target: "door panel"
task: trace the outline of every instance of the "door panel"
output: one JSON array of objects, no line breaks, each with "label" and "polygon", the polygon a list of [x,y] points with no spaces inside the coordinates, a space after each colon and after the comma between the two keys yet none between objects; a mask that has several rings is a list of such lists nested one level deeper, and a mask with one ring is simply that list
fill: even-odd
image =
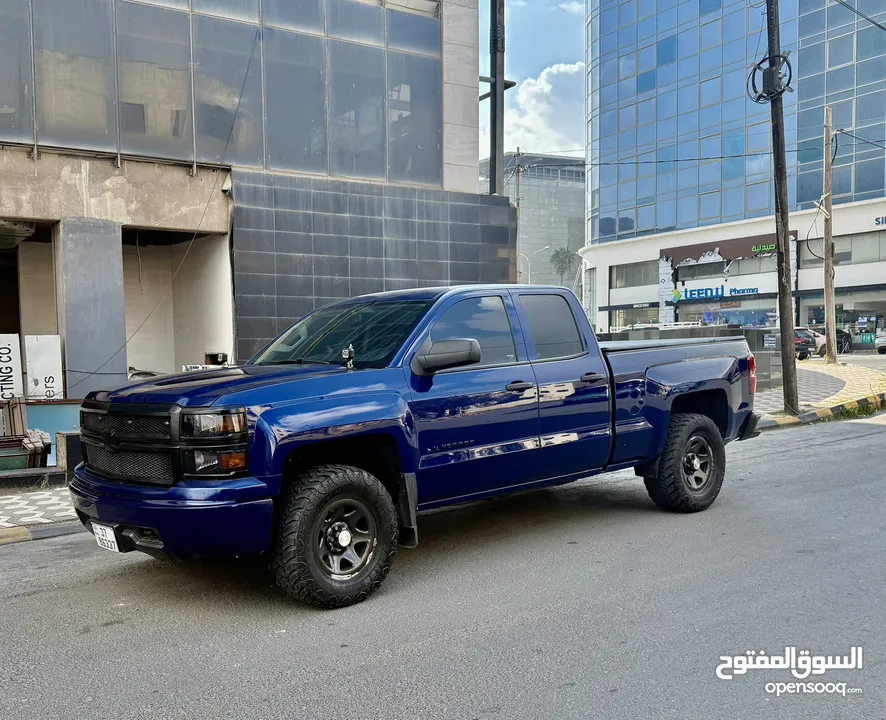
[{"label": "door panel", "polygon": [[611,448],[610,393],[607,367],[588,325],[584,341],[576,320],[581,310],[571,296],[555,294],[550,291],[516,293],[516,305],[539,390],[539,405],[540,463],[552,473],[562,475],[594,471],[602,468],[608,460]]},{"label": "door panel", "polygon": [[440,319],[429,330],[430,341],[460,338],[475,338],[481,346],[481,360],[478,365],[440,372],[429,377],[410,374],[411,407],[415,421],[419,447],[418,491],[420,506],[486,492],[499,488],[531,481],[537,465],[532,457],[538,450],[538,394],[532,366],[525,360],[525,346],[515,341],[512,326],[517,322],[510,296],[485,292],[466,298],[462,296],[441,310]]},{"label": "door panel", "polygon": [[[429,378],[412,376],[412,407],[417,430],[420,453],[418,484],[420,504],[478,493],[534,479],[526,473],[534,461],[531,457],[538,449],[538,398],[530,364],[441,373]],[[515,382],[527,382],[529,388],[508,390],[507,386]]]}]

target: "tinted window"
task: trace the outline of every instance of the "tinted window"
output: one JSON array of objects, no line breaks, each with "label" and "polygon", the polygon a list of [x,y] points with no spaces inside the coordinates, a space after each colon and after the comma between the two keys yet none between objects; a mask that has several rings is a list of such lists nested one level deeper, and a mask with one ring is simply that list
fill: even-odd
[{"label": "tinted window", "polygon": [[119,108],[122,152],[153,157],[191,159],[193,155],[190,42],[189,15],[174,10],[122,2],[117,7],[118,73],[120,107]]},{"label": "tinted window", "polygon": [[442,184],[442,84],[441,63],[439,59],[403,53],[389,52],[387,56],[389,167],[389,180],[438,185]]},{"label": "tinted window", "polygon": [[330,129],[329,134],[331,175],[384,179],[386,175],[385,113],[386,77],[384,50],[351,43],[329,41],[329,71],[330,75],[329,98]]},{"label": "tinted window", "polygon": [[29,37],[29,10],[27,0],[15,0],[0,3],[0,46],[4,51],[3,61],[0,65],[0,139],[17,142],[33,140],[32,88]]},{"label": "tinted window", "polygon": [[564,297],[557,295],[521,295],[520,299],[528,321],[529,329],[536,347],[540,360],[575,355],[581,353],[584,349],[572,311]]},{"label": "tinted window", "polygon": [[265,85],[267,93],[266,108],[267,167],[325,173],[328,167],[326,120],[326,41],[322,38],[270,28],[264,28]]},{"label": "tinted window", "polygon": [[[112,4],[103,0],[34,0],[33,7],[35,57],[38,123],[41,143],[53,146],[73,147],[103,151],[116,151],[116,124]],[[9,53],[11,49],[3,45],[3,73],[8,72],[7,65],[13,61]]]},{"label": "tinted window", "polygon": [[197,135],[197,156],[200,161],[226,164],[259,166],[263,162],[262,114],[262,73],[260,32],[259,27],[195,14],[193,18]]},{"label": "tinted window", "polygon": [[502,299],[497,296],[490,296],[463,300],[450,307],[437,322],[430,333],[432,341],[451,339],[472,338],[479,342],[482,354],[480,362],[483,366],[516,362],[516,352],[511,326]]}]

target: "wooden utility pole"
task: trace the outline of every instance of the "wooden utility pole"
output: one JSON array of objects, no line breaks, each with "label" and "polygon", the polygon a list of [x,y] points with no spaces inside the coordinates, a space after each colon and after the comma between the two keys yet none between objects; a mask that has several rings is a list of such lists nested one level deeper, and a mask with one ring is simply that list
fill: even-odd
[{"label": "wooden utility pole", "polygon": [[824,294],[825,328],[827,355],[827,364],[835,364],[837,360],[836,327],[836,309],[834,287],[834,249],[832,229],[832,190],[833,156],[832,144],[833,140],[832,117],[832,110],[831,106],[825,106],[824,167],[823,209],[824,215]]},{"label": "wooden utility pole", "polygon": [[520,192],[521,176],[523,169],[521,164],[522,154],[518,145],[514,158],[515,164],[515,200],[517,224],[517,230],[519,235],[520,205],[521,199]]},{"label": "wooden utility pole", "polygon": [[784,408],[788,414],[799,415],[799,405],[797,381],[792,276],[790,256],[789,214],[786,159],[781,66],[785,61],[781,54],[778,0],[766,0],[768,44],[768,67],[763,70],[763,90],[770,100],[775,188],[775,210],[777,245],[778,301],[782,363]]}]

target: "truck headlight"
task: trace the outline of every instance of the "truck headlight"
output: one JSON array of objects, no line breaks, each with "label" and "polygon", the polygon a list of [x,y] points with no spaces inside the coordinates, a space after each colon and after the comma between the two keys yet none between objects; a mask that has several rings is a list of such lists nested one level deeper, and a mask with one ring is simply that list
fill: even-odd
[{"label": "truck headlight", "polygon": [[204,413],[187,413],[182,415],[182,437],[209,437],[226,436],[245,432],[247,428],[245,410],[235,410]]},{"label": "truck headlight", "polygon": [[247,469],[247,459],[246,452],[226,452],[195,450],[193,454],[194,466],[194,472],[212,474],[237,472]]}]

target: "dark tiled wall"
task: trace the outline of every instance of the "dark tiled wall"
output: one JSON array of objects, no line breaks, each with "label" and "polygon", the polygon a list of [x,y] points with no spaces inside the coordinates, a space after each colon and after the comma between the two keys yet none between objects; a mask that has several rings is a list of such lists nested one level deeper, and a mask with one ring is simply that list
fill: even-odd
[{"label": "dark tiled wall", "polygon": [[516,271],[516,216],[507,198],[237,170],[233,171],[234,226],[233,257],[238,361],[243,361],[298,318],[317,307],[346,297],[387,290],[475,283],[514,282]]}]

